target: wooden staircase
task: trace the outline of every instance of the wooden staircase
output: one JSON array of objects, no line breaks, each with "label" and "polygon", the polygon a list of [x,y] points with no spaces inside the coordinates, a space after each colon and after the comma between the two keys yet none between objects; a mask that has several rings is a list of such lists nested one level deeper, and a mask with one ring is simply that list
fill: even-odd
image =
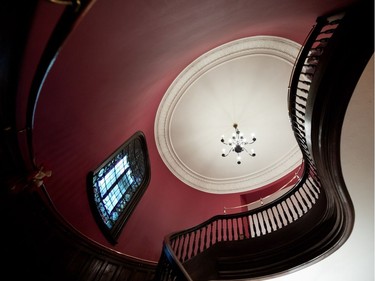
[{"label": "wooden staircase", "polygon": [[[5,228],[1,235],[6,244],[2,250],[7,260],[1,265],[3,276],[11,275],[13,280],[26,280],[32,277],[41,280],[90,280],[111,281],[130,280],[134,281],[189,280],[230,280],[263,277],[271,277],[322,259],[342,246],[351,234],[354,222],[354,210],[341,173],[340,154],[340,133],[346,109],[356,84],[373,52],[373,2],[363,1],[347,10],[319,17],[307,38],[295,64],[289,86],[289,115],[292,127],[304,158],[302,177],[291,190],[275,201],[256,209],[238,214],[218,215],[192,228],[170,234],[165,237],[162,253],[158,264],[136,259],[110,251],[79,233],[59,216],[43,187],[37,190],[30,186],[21,154],[14,145],[15,132],[11,132],[3,138],[1,152],[3,165],[7,165],[7,174],[13,174],[1,183],[0,210]],[[62,18],[69,24],[59,23],[60,35],[54,35],[51,48],[41,64],[41,72],[34,84],[34,96],[30,99],[29,122],[32,123],[33,102],[37,97],[39,87],[50,62],[79,16],[75,7],[69,7]],[[15,73],[9,71],[9,81],[3,88],[12,93],[10,83],[16,80]],[[82,1],[81,10],[89,6],[91,1]],[[30,1],[30,14],[36,1]],[[28,18],[24,16],[24,24],[28,24]],[[358,37],[364,32],[366,36]],[[21,52],[11,56],[19,56]]]}]

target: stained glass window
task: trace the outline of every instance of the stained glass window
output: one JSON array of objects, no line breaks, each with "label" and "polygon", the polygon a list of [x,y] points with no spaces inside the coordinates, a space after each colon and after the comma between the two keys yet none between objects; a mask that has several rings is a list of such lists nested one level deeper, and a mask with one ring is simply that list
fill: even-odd
[{"label": "stained glass window", "polygon": [[137,132],[100,165],[97,169],[89,173],[88,180],[88,187],[90,203],[95,217],[99,225],[110,242],[116,243],[118,237],[128,218],[143,194],[149,182],[150,172],[148,154],[145,138],[143,133]]}]

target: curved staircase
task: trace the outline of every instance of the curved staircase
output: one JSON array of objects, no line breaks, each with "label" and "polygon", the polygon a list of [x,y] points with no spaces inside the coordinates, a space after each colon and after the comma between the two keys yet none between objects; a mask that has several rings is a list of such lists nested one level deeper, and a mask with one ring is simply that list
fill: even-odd
[{"label": "curved staircase", "polygon": [[[149,280],[157,281],[172,280],[228,280],[270,277],[317,262],[338,249],[350,236],[354,223],[354,209],[342,176],[340,158],[340,138],[345,112],[356,84],[373,52],[373,22],[371,1],[363,1],[347,10],[319,17],[307,38],[295,64],[289,86],[289,115],[292,128],[303,155],[303,174],[293,188],[275,201],[250,211],[234,214],[218,215],[194,227],[167,235],[164,239],[162,253],[158,264],[131,258],[109,250],[84,237],[60,218],[44,189],[30,189],[26,180],[27,173],[19,149],[14,144],[18,132],[8,132],[1,145],[14,152],[9,154],[1,152],[9,165],[7,171],[19,171],[4,183],[10,190],[1,194],[1,212],[7,215],[4,222],[11,231],[4,234],[4,239],[20,246],[4,249],[8,259],[3,266],[3,273],[12,272],[15,280],[24,280],[31,276],[44,280],[130,280],[134,281]],[[45,52],[33,85],[28,107],[28,128],[32,128],[34,108],[42,82],[54,57],[74,25],[93,1],[81,1],[79,6],[67,7]],[[31,141],[32,129],[27,132],[31,163],[33,155]],[[366,36],[359,38],[360,30],[366,27]],[[35,8],[35,1],[30,1],[30,9]],[[17,249],[23,249],[24,253],[20,255]],[[17,270],[22,265],[23,271]]]}]

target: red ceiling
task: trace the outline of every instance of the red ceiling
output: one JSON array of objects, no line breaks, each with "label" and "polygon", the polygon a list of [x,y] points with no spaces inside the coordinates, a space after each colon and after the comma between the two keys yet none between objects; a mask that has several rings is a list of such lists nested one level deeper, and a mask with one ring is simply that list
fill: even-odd
[{"label": "red ceiling", "polygon": [[[208,50],[229,41],[255,35],[269,35],[285,37],[302,44],[318,16],[345,6],[354,1],[332,0],[313,0],[255,1],[203,0],[199,1],[183,0],[174,1],[160,0],[129,1],[113,0],[97,0],[69,37],[49,73],[40,94],[35,114],[34,145],[36,163],[52,171],[52,177],[45,181],[46,187],[57,208],[68,221],[86,236],[120,252],[148,260],[158,261],[161,249],[163,237],[170,232],[193,226],[217,214],[223,214],[223,206],[234,206],[242,204],[240,194],[217,195],[200,192],[185,185],[171,174],[158,154],[154,139],[154,119],[160,101],[171,82],[189,63]],[[88,205],[85,180],[88,172],[96,167],[138,129],[145,133],[149,150],[151,165],[151,181],[149,187],[126,226],[116,246],[110,245],[101,234],[93,218]],[[35,18],[25,56],[19,88],[18,126],[22,128],[25,123],[25,106],[32,77],[43,47],[63,8],[46,1],[41,1]]]}]

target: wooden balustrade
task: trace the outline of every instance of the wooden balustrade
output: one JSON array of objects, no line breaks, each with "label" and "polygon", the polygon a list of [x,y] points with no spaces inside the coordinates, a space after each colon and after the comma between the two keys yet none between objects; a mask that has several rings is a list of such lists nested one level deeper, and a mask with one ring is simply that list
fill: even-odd
[{"label": "wooden balustrade", "polygon": [[[303,155],[303,175],[293,188],[273,202],[253,210],[236,214],[216,216],[195,227],[166,236],[161,262],[170,262],[168,267],[158,267],[155,280],[223,280],[264,276],[284,271],[308,262],[325,253],[333,251],[347,239],[353,226],[353,207],[348,196],[341,202],[334,189],[340,189],[342,194],[347,194],[345,184],[336,172],[324,172],[323,167],[328,171],[337,169],[340,164],[339,160],[333,163],[330,167],[319,162],[318,167],[314,158],[320,158],[320,154],[337,154],[337,150],[330,150],[314,141],[313,126],[320,128],[320,123],[311,124],[312,117],[316,112],[311,111],[315,104],[321,77],[315,75],[328,66],[326,50],[331,44],[337,47],[338,41],[344,50],[352,48],[344,45],[355,35],[344,35],[340,28],[342,22],[347,26],[356,24],[366,9],[361,7],[349,13],[342,12],[332,15],[319,17],[307,38],[294,66],[289,86],[289,113],[290,121],[295,137]],[[278,248],[278,252],[264,251],[261,246],[266,242],[270,250],[273,246]],[[355,70],[360,73],[364,67],[363,63]],[[345,223],[337,224],[335,220],[341,221],[347,219]],[[338,133],[333,133],[332,138],[338,137]],[[320,243],[322,247],[315,247],[315,243]],[[338,29],[340,38],[335,38]],[[322,184],[322,175],[327,176]],[[370,55],[366,54],[363,57],[368,59]],[[342,120],[336,121],[342,125]],[[332,124],[326,123],[327,128]],[[199,266],[206,266],[200,270]],[[336,235],[335,231],[341,235]]]}]

